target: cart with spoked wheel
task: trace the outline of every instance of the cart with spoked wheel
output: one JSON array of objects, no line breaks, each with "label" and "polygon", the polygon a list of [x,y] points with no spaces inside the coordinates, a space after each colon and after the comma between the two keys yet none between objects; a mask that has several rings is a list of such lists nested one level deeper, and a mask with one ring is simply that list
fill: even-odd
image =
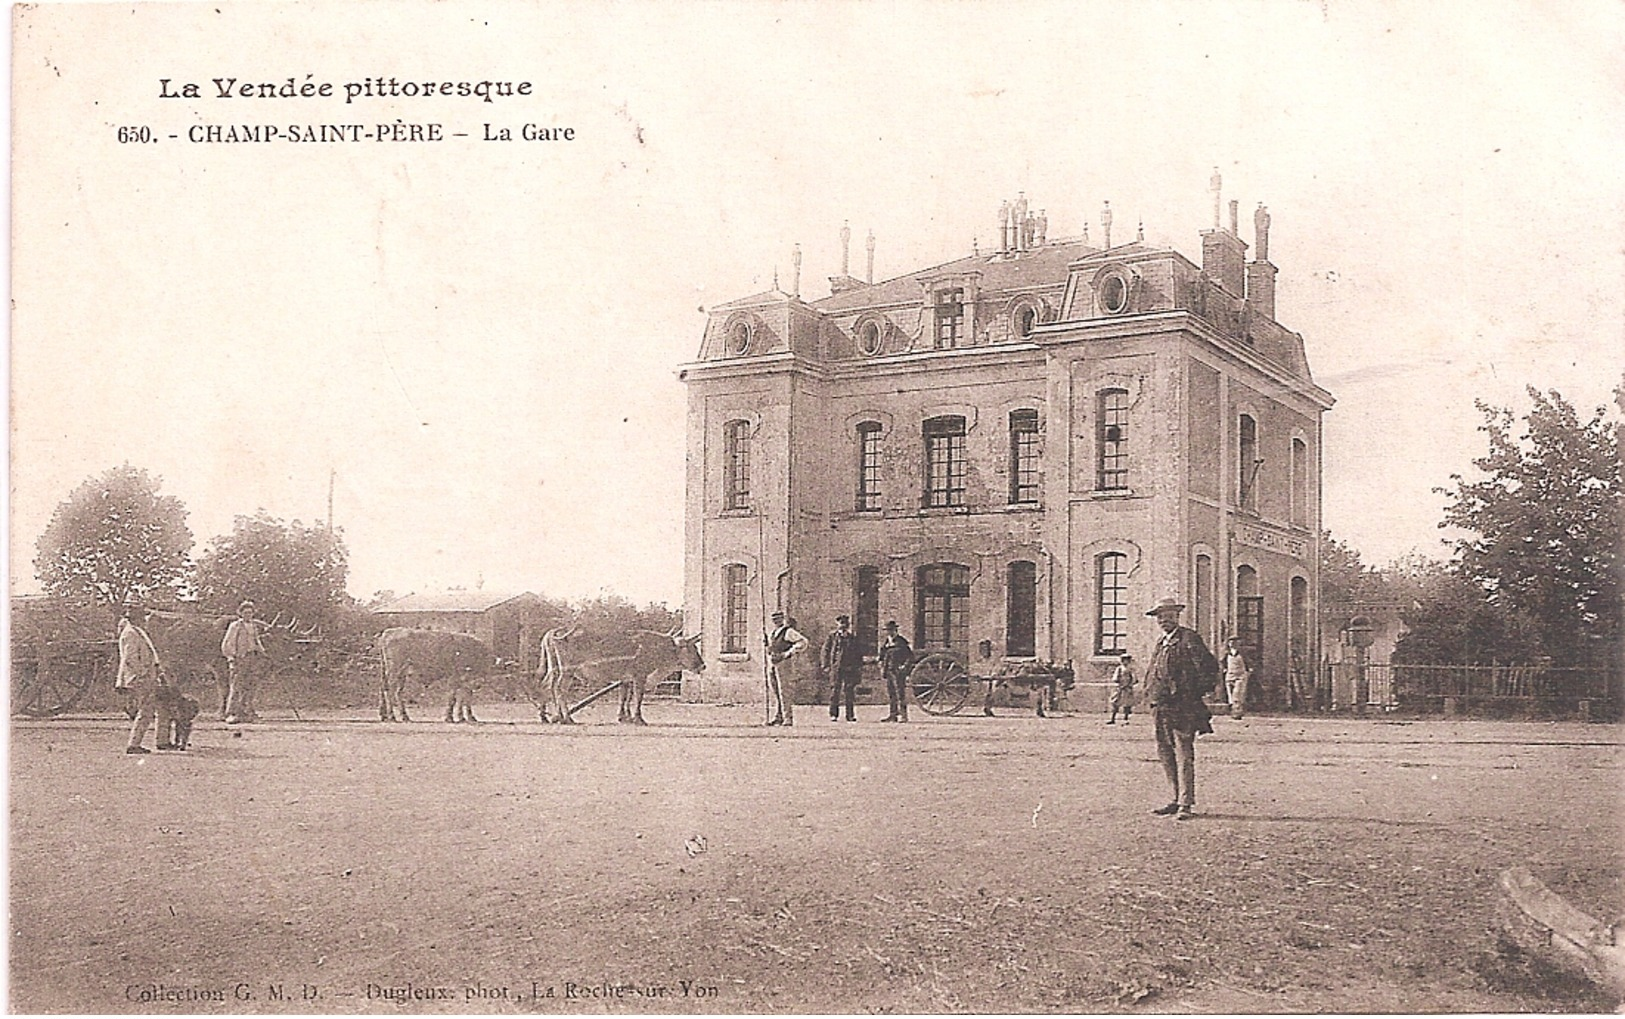
[{"label": "cart with spoked wheel", "polygon": [[927,651],[916,659],[908,675],[907,684],[915,703],[929,715],[955,715],[974,701],[973,694],[981,694],[980,701],[983,712],[991,715],[994,691],[1001,686],[1022,688],[1036,695],[1040,715],[1047,696],[1052,707],[1057,690],[1071,689],[1073,675],[1070,665],[1035,661],[1003,664],[996,671],[983,675],[974,675],[969,668],[966,656],[950,650]]}]

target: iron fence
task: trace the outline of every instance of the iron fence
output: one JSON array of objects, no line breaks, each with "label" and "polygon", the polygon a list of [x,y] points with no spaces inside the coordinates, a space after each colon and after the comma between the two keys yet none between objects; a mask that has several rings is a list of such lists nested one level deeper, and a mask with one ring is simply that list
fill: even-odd
[{"label": "iron fence", "polygon": [[1535,665],[1424,665],[1328,663],[1321,684],[1325,703],[1334,710],[1398,710],[1451,713],[1496,704],[1568,708],[1584,713],[1613,711],[1625,700],[1625,676],[1616,668],[1558,668]]}]

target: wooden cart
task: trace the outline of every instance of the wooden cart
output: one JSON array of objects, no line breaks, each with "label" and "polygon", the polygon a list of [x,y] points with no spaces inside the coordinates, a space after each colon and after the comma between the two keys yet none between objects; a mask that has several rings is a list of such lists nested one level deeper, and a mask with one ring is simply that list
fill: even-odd
[{"label": "wooden cart", "polygon": [[916,660],[908,675],[908,686],[917,705],[931,715],[955,715],[973,700],[973,691],[980,691],[984,713],[991,714],[992,695],[999,684],[1006,684],[1046,692],[1052,707],[1056,690],[1071,688],[1074,670],[1067,664],[1036,662],[1007,665],[988,675],[975,675],[970,671],[966,657],[953,651],[940,650],[925,653]]}]

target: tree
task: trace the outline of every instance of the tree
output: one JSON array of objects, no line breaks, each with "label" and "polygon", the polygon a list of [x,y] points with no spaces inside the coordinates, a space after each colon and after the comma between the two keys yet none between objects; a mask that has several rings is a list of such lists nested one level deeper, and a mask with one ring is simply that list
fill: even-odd
[{"label": "tree", "polygon": [[98,604],[112,607],[174,589],[186,576],[193,537],[186,523],[187,511],[179,498],[159,494],[160,480],[141,468],[125,464],[83,481],[55,510],[48,525],[36,542],[35,572],[47,592],[65,598],[89,598]]},{"label": "tree", "polygon": [[638,630],[669,632],[681,622],[681,615],[669,609],[662,603],[652,603],[640,609],[633,602],[619,595],[607,594],[576,602],[573,613],[581,628],[579,646],[596,654],[611,654],[630,653],[636,650],[637,642],[631,635]]},{"label": "tree", "polygon": [[1441,664],[1487,665],[1515,662],[1531,662],[1543,655],[1539,632],[1531,620],[1489,600],[1481,586],[1455,569],[1437,569],[1418,579],[1417,597],[1400,615],[1408,630],[1397,641],[1390,661],[1404,665]]},{"label": "tree", "polygon": [[345,589],[348,575],[348,558],[341,534],[318,525],[306,526],[297,520],[286,523],[260,510],[253,516],[236,516],[231,534],[214,538],[198,560],[193,587],[205,609],[231,614],[245,597],[255,600],[263,617],[277,613],[311,622],[331,622],[349,599]]},{"label": "tree", "polygon": [[1453,474],[1454,489],[1437,490],[1451,498],[1440,527],[1458,527],[1468,533],[1456,542],[1458,572],[1478,585],[1491,604],[1523,628],[1532,628],[1544,654],[1560,665],[1585,664],[1618,641],[1621,606],[1617,572],[1621,519],[1617,425],[1602,407],[1585,423],[1556,390],[1543,394],[1531,387],[1527,390],[1533,405],[1519,434],[1511,411],[1478,402],[1489,438],[1489,453],[1473,463],[1486,476],[1470,482]]},{"label": "tree", "polygon": [[1364,564],[1358,551],[1333,537],[1329,531],[1322,532],[1320,578],[1320,605],[1325,606],[1346,606],[1357,603],[1383,599],[1384,577],[1380,571]]}]

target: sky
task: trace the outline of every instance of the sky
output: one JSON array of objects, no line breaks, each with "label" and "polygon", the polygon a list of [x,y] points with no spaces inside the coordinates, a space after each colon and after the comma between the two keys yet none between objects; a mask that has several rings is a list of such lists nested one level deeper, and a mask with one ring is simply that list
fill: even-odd
[{"label": "sky", "polygon": [[[1338,400],[1325,419],[1323,523],[1373,564],[1418,551],[1441,556],[1442,487],[1486,449],[1475,399],[1525,410],[1525,386],[1558,390],[1585,411],[1610,401],[1621,376],[1625,8],[1611,2],[896,3],[466,3],[318,4],[42,5],[14,16],[10,564],[13,590],[34,590],[34,544],[56,505],[83,479],[125,462],[146,468],[187,505],[198,553],[243,513],[325,521],[330,478],[354,596],[475,586],[571,598],[610,593],[681,604],[685,394],[676,372],[697,354],[707,307],[767,288],[801,245],[805,296],[839,269],[839,228],[851,223],[854,268],[873,229],[877,280],[945,261],[993,241],[999,204],[1023,191],[1057,237],[1099,232],[1099,209],[1110,200],[1119,238],[1135,227],[1199,262],[1215,166],[1251,240],[1251,209],[1268,204],[1279,321],[1304,335],[1314,378]],[[531,95],[504,98],[218,99],[210,80],[345,82],[368,78],[532,82]],[[193,125],[397,122],[469,133],[437,142],[202,144],[186,140]],[[486,128],[572,127],[572,142],[484,142]],[[202,84],[199,99],[163,98],[159,80]],[[118,126],[152,126],[158,142],[120,145]]]}]

